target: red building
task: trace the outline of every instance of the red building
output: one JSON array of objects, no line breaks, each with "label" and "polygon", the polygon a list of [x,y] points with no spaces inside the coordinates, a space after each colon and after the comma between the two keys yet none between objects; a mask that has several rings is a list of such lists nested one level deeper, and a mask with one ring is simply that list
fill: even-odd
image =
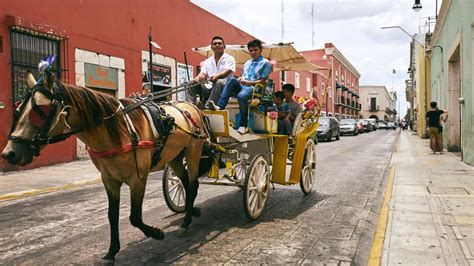
[{"label": "red building", "polygon": [[[2,1],[0,8],[0,103],[0,148],[6,145],[13,114],[13,103],[21,98],[27,90],[25,76],[27,71],[36,72],[37,63],[46,55],[55,54],[59,57],[55,66],[56,75],[64,82],[88,87],[120,97],[124,97],[134,92],[141,91],[142,81],[148,68],[149,60],[148,34],[151,26],[152,39],[162,47],[154,50],[153,68],[160,77],[154,89],[175,86],[183,82],[185,70],[183,51],[187,51],[190,72],[194,76],[203,57],[190,51],[191,48],[210,44],[211,38],[216,35],[222,36],[229,43],[245,43],[254,37],[186,0],[137,1],[131,0],[105,0],[101,1],[87,0],[70,0],[66,1],[50,0],[35,1],[17,0],[14,1]],[[64,142],[47,146],[28,168],[34,168],[39,166],[71,161],[82,155],[86,150],[74,136]],[[0,171],[23,169],[9,164],[0,158]]]},{"label": "red building", "polygon": [[[360,105],[359,100],[359,82],[360,74],[357,70],[332,43],[326,43],[324,49],[320,49],[300,52],[309,61],[326,69],[319,71],[323,74],[313,74],[313,84],[318,88],[317,94],[320,101],[327,104],[323,113],[326,113],[330,116],[334,116],[339,119],[346,118],[359,118]],[[323,95],[325,86],[330,86],[327,95]],[[330,79],[328,82],[329,74],[329,68],[331,71]]]}]

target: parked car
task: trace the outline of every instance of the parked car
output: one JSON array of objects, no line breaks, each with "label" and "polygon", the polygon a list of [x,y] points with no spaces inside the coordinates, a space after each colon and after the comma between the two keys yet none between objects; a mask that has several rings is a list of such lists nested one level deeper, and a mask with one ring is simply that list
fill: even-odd
[{"label": "parked car", "polygon": [[363,120],[358,120],[356,121],[357,125],[357,129],[358,133],[364,133],[365,131],[363,123]]},{"label": "parked car", "polygon": [[386,129],[388,130],[391,129],[396,130],[396,124],[393,122],[388,122],[387,125]]},{"label": "parked car", "polygon": [[372,131],[372,127],[368,120],[364,119],[362,119],[361,122],[364,128],[364,132],[368,132]]},{"label": "parked car", "polygon": [[339,122],[333,117],[320,117],[319,120],[319,124],[320,124],[318,128],[317,133],[318,140],[323,140],[332,141],[333,136],[337,140],[341,139],[340,138],[340,133]]},{"label": "parked car", "polygon": [[384,123],[386,122],[379,121],[377,124],[377,129],[387,129],[387,124]]},{"label": "parked car", "polygon": [[355,120],[353,119],[341,119],[343,120],[339,121],[340,130],[340,134],[343,135],[345,134],[358,135],[357,124]]},{"label": "parked car", "polygon": [[367,121],[369,122],[371,129],[371,131],[376,131],[377,129],[377,122],[375,118],[368,118]]}]

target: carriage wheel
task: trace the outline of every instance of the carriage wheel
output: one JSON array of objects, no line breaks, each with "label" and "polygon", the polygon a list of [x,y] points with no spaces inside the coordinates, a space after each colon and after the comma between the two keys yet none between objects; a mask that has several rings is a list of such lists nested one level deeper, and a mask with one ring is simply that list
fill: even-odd
[{"label": "carriage wheel", "polygon": [[306,143],[305,154],[303,162],[302,173],[300,179],[300,186],[304,194],[308,194],[311,193],[313,185],[315,181],[316,173],[316,150],[315,145],[313,139],[309,138]]},{"label": "carriage wheel", "polygon": [[303,121],[304,121],[303,116],[303,112],[300,112],[296,117],[293,124],[293,128],[291,136],[293,136],[293,137],[297,135],[302,131],[304,130]]},{"label": "carriage wheel", "polygon": [[242,161],[236,164],[233,173],[233,179],[242,184],[245,179],[247,170],[247,161],[245,160],[246,161]]},{"label": "carriage wheel", "polygon": [[163,188],[164,198],[167,205],[170,210],[177,213],[181,213],[185,211],[185,207],[186,197],[185,189],[180,179],[174,173],[169,165],[166,165],[163,172],[162,184]]},{"label": "carriage wheel", "polygon": [[244,210],[246,215],[249,219],[254,220],[258,218],[263,212],[264,207],[269,194],[270,184],[270,171],[269,166],[263,155],[257,155],[252,161],[248,169],[246,174],[245,179],[243,195],[243,200]]}]

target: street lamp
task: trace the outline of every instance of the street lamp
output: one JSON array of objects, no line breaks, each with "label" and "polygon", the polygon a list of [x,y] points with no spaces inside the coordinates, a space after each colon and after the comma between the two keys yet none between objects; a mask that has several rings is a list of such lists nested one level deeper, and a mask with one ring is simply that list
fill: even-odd
[{"label": "street lamp", "polygon": [[420,2],[420,0],[415,0],[415,3],[412,8],[415,12],[419,12],[422,8],[422,6]]},{"label": "street lamp", "polygon": [[[421,0],[415,0],[415,3],[412,8],[415,12],[419,12],[422,9]],[[435,10],[436,8],[435,14],[436,20],[438,16],[438,0],[435,1],[435,7],[436,5]]]},{"label": "street lamp", "polygon": [[414,35],[409,34],[407,31],[400,26],[396,25],[397,26],[389,26],[381,27],[381,29],[390,29],[397,28],[401,30],[413,40],[423,47],[425,47],[425,45],[419,42],[414,36]]},{"label": "street lamp", "polygon": [[432,54],[431,53],[434,47],[435,48],[440,48],[442,55],[443,53],[443,47],[442,47],[438,45],[434,45],[434,46],[428,48],[424,51],[428,54]]}]

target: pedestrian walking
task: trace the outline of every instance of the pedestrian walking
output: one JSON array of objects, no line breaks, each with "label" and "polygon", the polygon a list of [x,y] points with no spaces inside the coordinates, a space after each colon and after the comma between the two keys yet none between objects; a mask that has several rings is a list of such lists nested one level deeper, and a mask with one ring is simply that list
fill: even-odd
[{"label": "pedestrian walking", "polygon": [[446,122],[447,116],[440,116],[443,114],[447,114],[447,111],[445,110],[438,109],[436,101],[430,103],[431,110],[427,112],[426,116],[427,120],[428,130],[430,138],[430,147],[435,155],[437,151],[438,153],[443,154],[442,132],[443,128],[441,124],[441,119],[443,119],[443,122]]}]

